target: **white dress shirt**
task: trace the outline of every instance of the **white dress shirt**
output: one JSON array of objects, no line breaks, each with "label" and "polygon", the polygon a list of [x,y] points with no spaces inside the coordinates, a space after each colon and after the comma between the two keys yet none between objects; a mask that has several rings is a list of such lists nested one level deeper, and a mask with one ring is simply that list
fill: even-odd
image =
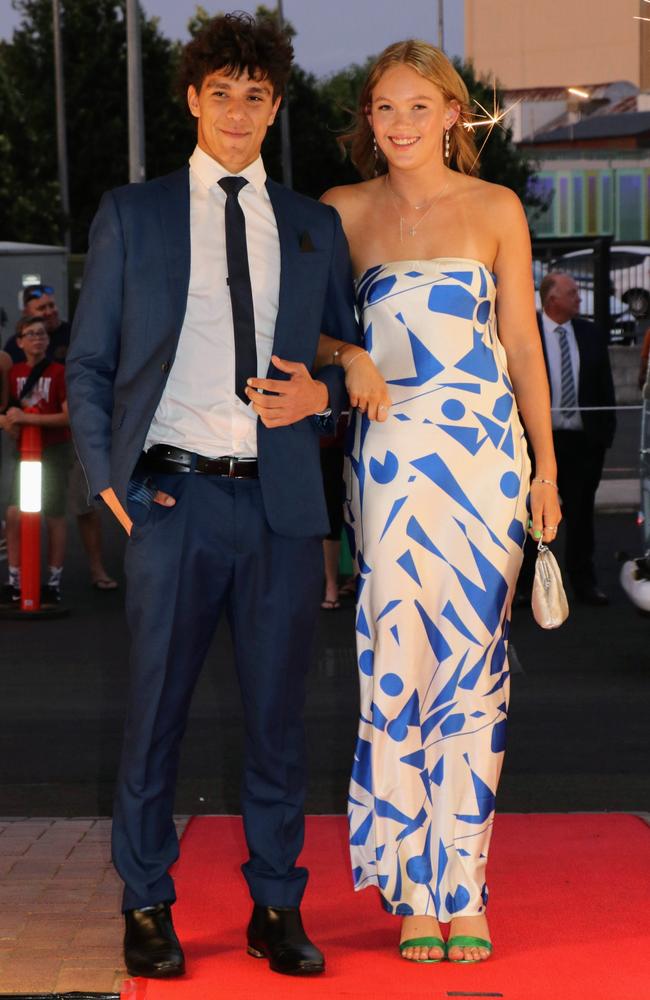
[{"label": "white dress shirt", "polygon": [[[230,174],[226,169],[197,146],[190,158],[190,210],[191,264],[187,306],[175,359],[145,442],[145,449],[160,443],[172,445],[211,458],[227,455],[250,458],[257,456],[256,415],[250,404],[243,403],[235,394],[235,355],[232,311],[227,279],[225,236],[225,193],[217,182]],[[276,221],[266,187],[266,171],[259,157],[239,174],[249,181],[239,193],[239,202],[244,213],[255,322],[258,377],[265,377],[271,357],[278,307],[280,275],[280,247]]]},{"label": "white dress shirt", "polygon": [[572,430],[583,430],[583,424],[580,412],[576,409],[573,415],[569,416],[563,415],[560,409],[561,399],[561,350],[557,328],[562,327],[566,332],[566,337],[572,364],[576,398],[577,404],[580,368],[580,358],[574,331],[571,321],[559,324],[542,312],[542,320],[546,354],[548,362],[550,389],[551,387],[552,425],[553,429]]}]

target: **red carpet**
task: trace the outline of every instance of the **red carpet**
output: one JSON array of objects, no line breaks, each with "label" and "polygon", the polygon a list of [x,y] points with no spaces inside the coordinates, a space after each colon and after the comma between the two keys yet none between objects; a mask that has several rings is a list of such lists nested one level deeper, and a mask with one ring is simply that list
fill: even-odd
[{"label": "red carpet", "polygon": [[387,998],[394,1000],[442,1000],[449,997],[499,997],[515,1000],[650,1000],[650,828],[640,819],[626,815],[570,815],[505,815],[497,817],[489,868],[491,895],[489,913],[495,952],[490,962],[480,966],[412,965],[401,959],[396,949],[400,921],[381,910],[375,890],[352,893],[347,852],[346,823],[343,817],[309,817],[303,860],[312,872],[303,908],[306,927],[326,954],[327,974],[308,981],[272,974],[265,962],[246,956],[244,931],[251,905],[238,865],[246,857],[240,819],[223,817],[193,819],[183,839],[182,856],[176,870],[178,901],[174,911],[176,926],[186,951],[188,974],[176,981],[135,980],[125,983],[122,1000],[197,1000],[343,997],[352,1000]]}]

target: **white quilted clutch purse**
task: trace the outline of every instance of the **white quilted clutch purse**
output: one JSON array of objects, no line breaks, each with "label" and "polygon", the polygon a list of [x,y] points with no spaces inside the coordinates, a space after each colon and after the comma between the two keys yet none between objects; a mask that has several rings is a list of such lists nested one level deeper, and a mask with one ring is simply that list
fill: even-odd
[{"label": "white quilted clutch purse", "polygon": [[567,619],[569,612],[568,602],[566,596],[559,567],[553,554],[548,547],[540,541],[538,548],[532,594],[532,612],[536,622],[544,629],[556,629]]}]

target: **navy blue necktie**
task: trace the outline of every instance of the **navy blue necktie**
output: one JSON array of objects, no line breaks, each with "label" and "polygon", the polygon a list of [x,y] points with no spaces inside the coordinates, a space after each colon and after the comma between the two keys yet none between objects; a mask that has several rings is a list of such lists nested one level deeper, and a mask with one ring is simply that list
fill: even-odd
[{"label": "navy blue necktie", "polygon": [[226,176],[218,182],[226,194],[225,217],[225,232],[229,290],[231,299],[234,331],[235,357],[235,393],[247,405],[249,401],[245,393],[247,378],[257,377],[257,361],[254,311],[247,249],[245,217],[238,200],[239,191],[249,182],[241,176]]}]

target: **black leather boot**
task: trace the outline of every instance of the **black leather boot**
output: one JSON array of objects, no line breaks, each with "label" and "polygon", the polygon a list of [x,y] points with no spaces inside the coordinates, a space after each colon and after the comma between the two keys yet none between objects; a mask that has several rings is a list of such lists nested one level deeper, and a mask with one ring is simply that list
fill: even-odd
[{"label": "black leather boot", "polygon": [[154,978],[165,978],[183,975],[185,971],[185,963],[182,949],[173,927],[170,903],[162,902],[154,906],[141,909],[133,909],[125,912],[125,926],[124,951],[126,967],[130,975]]},{"label": "black leather boot", "polygon": [[248,953],[257,958],[268,958],[271,970],[288,975],[314,975],[322,973],[325,968],[324,956],[312,943],[307,936],[302,924],[299,908],[284,908],[266,907],[255,904],[247,932],[248,942]]}]

